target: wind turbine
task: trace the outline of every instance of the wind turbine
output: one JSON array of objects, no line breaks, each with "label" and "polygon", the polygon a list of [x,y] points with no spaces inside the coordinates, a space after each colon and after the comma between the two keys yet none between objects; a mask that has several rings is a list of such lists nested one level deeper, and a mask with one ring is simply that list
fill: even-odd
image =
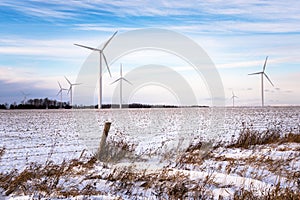
[{"label": "wind turbine", "polygon": [[24,97],[22,101],[22,104],[25,104],[26,102],[27,97],[31,94],[27,93],[27,94],[22,91],[21,92]]},{"label": "wind turbine", "polygon": [[235,95],[233,91],[232,92],[232,97],[231,98],[233,102],[233,107],[236,105],[234,103],[236,102],[233,100],[236,100],[234,99],[239,97]]},{"label": "wind turbine", "polygon": [[247,75],[256,75],[260,74],[261,76],[261,87],[262,103],[262,108],[264,105],[264,83],[263,79],[264,81],[264,75],[273,87],[274,87],[273,83],[272,82],[265,72],[266,65],[268,57],[268,55],[265,60],[264,66],[263,67],[263,71],[249,74]]},{"label": "wind turbine", "polygon": [[99,52],[100,61],[99,62],[99,85],[98,102],[98,109],[101,109],[102,105],[102,57],[104,60],[111,78],[111,73],[108,65],[106,57],[103,51],[105,51],[104,50],[112,39],[117,33],[119,31],[116,31],[106,42],[102,48],[102,49],[95,48],[82,45],[78,44],[74,44],[74,45],[85,48],[90,50]]},{"label": "wind turbine", "polygon": [[122,64],[120,64],[120,78],[119,78],[110,84],[113,84],[119,81],[120,81],[120,102],[119,107],[121,110],[122,106],[122,84],[123,80],[132,85],[132,83],[123,77],[122,72]]},{"label": "wind turbine", "polygon": [[60,93],[61,100],[60,103],[61,101],[60,108],[62,108],[62,94],[63,90],[68,90],[64,88],[63,89],[60,83],[58,81],[58,84],[60,88],[59,92],[57,93],[57,97]]},{"label": "wind turbine", "polygon": [[80,83],[72,83],[68,80],[66,76],[64,76],[67,81],[68,82],[70,86],[68,90],[68,95],[70,92],[70,105],[71,107],[73,102],[72,101],[72,90],[73,86],[82,84]]}]

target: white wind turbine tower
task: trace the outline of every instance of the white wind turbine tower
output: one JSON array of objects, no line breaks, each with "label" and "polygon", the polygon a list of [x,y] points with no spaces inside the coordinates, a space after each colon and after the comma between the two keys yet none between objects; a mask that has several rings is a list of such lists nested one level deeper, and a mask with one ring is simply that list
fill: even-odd
[{"label": "white wind turbine tower", "polygon": [[232,90],[232,95],[231,100],[232,98],[233,108],[235,105],[235,98],[237,98],[239,97],[235,95],[233,91]]},{"label": "white wind turbine tower", "polygon": [[122,72],[122,64],[120,64],[120,78],[119,78],[110,84],[113,84],[119,81],[120,81],[120,102],[119,107],[121,110],[122,106],[122,102],[123,104],[122,99],[122,84],[123,80],[132,85],[132,83],[123,77]]},{"label": "white wind turbine tower", "polygon": [[74,105],[71,103],[73,103],[72,92],[73,86],[82,84],[80,83],[72,83],[68,80],[66,76],[64,76],[67,81],[68,82],[70,86],[68,90],[68,95],[70,92],[70,106]]},{"label": "white wind turbine tower", "polygon": [[112,39],[117,33],[119,31],[116,31],[106,42],[102,48],[102,49],[95,48],[82,45],[78,44],[74,44],[74,45],[85,48],[90,50],[99,52],[100,61],[99,62],[99,85],[98,102],[98,109],[101,109],[102,105],[102,58],[104,59],[106,66],[111,77],[111,75],[110,70],[108,65],[107,60],[103,51],[105,51],[104,50]]},{"label": "white wind turbine tower", "polygon": [[272,86],[274,86],[272,82],[265,72],[266,65],[268,57],[268,55],[265,60],[264,66],[263,67],[263,71],[249,74],[247,75],[256,75],[260,74],[261,76],[261,87],[262,103],[262,108],[264,105],[264,84],[263,79],[264,81],[264,76],[266,77],[269,82],[270,82]]},{"label": "white wind turbine tower", "polygon": [[61,84],[58,82],[59,87],[60,89],[58,93],[57,92],[57,97],[60,93],[60,100],[61,104],[60,102],[60,108],[62,108],[62,94],[63,90],[67,90],[69,89],[62,88]]},{"label": "white wind turbine tower", "polygon": [[22,101],[22,104],[25,104],[28,96],[31,94],[27,93],[24,93],[22,90],[21,92],[24,97]]}]

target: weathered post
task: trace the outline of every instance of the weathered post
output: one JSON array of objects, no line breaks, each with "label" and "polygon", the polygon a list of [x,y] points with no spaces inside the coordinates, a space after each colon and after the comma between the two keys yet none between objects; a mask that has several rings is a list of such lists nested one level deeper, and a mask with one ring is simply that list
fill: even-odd
[{"label": "weathered post", "polygon": [[108,135],[109,129],[110,131],[111,122],[105,122],[103,132],[99,146],[98,154],[98,158],[101,159],[105,153],[106,149],[106,140]]}]

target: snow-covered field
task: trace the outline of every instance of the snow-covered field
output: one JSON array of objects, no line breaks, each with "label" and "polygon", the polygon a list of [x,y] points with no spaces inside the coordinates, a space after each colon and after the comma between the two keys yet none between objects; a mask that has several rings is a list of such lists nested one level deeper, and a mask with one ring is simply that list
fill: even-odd
[{"label": "snow-covered field", "polygon": [[[104,123],[108,121],[113,122],[107,139],[109,145],[122,148],[131,155],[125,159],[117,159],[109,163],[95,162],[91,168],[76,167],[71,170],[75,174],[64,172],[55,186],[67,191],[75,187],[79,192],[73,195],[75,199],[85,199],[86,195],[94,195],[89,198],[100,199],[106,198],[111,199],[120,197],[125,199],[138,198],[167,198],[178,197],[176,191],[169,195],[167,188],[175,188],[185,194],[184,198],[194,197],[201,194],[218,199],[219,195],[225,198],[232,198],[235,192],[242,188],[254,190],[261,193],[278,185],[283,188],[297,189],[300,185],[300,143],[289,143],[261,145],[249,148],[229,148],[225,146],[238,139],[241,130],[248,130],[262,132],[269,130],[275,131],[283,135],[291,132],[300,134],[300,107],[267,107],[265,108],[196,108],[174,109],[120,109],[99,111],[95,110],[8,110],[0,111],[0,148],[4,150],[0,162],[0,173],[5,174],[15,169],[21,172],[26,169],[34,163],[43,165],[52,164],[61,164],[64,160],[70,163],[72,159],[81,159],[86,161],[94,155],[98,148],[102,133]],[[51,194],[35,191],[22,193],[20,189],[3,198],[24,199],[33,199],[37,196],[57,198],[64,196],[55,190]],[[207,144],[188,152],[184,152],[191,144],[196,145],[200,143]],[[90,193],[81,192],[91,184]],[[155,182],[156,178],[163,175],[168,177],[159,178],[165,181]],[[188,160],[182,159],[185,153],[190,153],[186,157],[193,156]],[[31,187],[27,180],[26,187]],[[124,174],[130,176],[125,179]],[[221,142],[221,146],[215,147]]]}]

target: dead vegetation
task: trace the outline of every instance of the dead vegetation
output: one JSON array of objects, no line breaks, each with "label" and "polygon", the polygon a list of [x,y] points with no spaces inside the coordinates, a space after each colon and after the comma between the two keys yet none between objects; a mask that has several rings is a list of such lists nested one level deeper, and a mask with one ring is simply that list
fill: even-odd
[{"label": "dead vegetation", "polygon": [[261,132],[247,128],[242,131],[239,136],[238,139],[228,146],[228,147],[233,148],[249,148],[250,146],[257,145],[269,144],[273,143],[277,143],[280,138],[280,134],[278,131],[272,130],[268,130],[264,132]]},{"label": "dead vegetation", "polygon": [[105,144],[105,149],[100,149],[100,147],[96,153],[95,153],[94,157],[98,159],[103,162],[115,163],[121,161],[121,160],[130,159],[132,160],[135,159],[134,156],[134,145],[132,144],[128,144],[124,138],[123,137],[121,140],[115,141],[112,140],[107,142],[107,144]]},{"label": "dead vegetation", "polygon": [[[86,196],[103,194],[105,193],[95,186],[101,180],[106,182],[110,189],[110,194],[127,197],[134,198],[140,197],[147,194],[150,194],[158,199],[214,199],[213,193],[211,188],[222,187],[228,187],[215,182],[214,171],[199,179],[191,179],[190,175],[175,169],[165,168],[155,171],[142,170],[138,169],[133,166],[111,168],[111,172],[107,175],[91,174],[97,162],[96,158],[93,157],[85,162],[75,159],[69,162],[64,162],[58,165],[48,161],[47,166],[32,164],[19,174],[16,170],[6,174],[0,174],[0,187],[4,189],[6,195],[30,195],[37,192],[42,197],[53,197],[57,198],[74,197],[80,195]],[[249,190],[242,188],[237,189],[232,198],[237,200],[242,199],[268,199],[272,200],[279,199],[299,199],[299,191],[292,190],[287,188],[282,188],[278,185],[273,190],[258,191],[263,195],[258,195],[256,190]],[[75,185],[64,189],[59,182],[66,177],[77,177],[82,175],[84,181],[93,181],[81,188]],[[197,147],[192,147],[185,152],[196,152],[204,146],[199,144]],[[231,171],[228,171],[228,175],[234,168],[236,161],[232,160],[230,166]],[[212,159],[213,154],[208,154],[208,158]],[[245,177],[245,172],[241,172],[240,176]],[[193,164],[190,160],[188,164]],[[218,199],[222,199],[221,195]]]},{"label": "dead vegetation", "polygon": [[290,133],[287,134],[281,138],[282,139],[278,142],[281,143],[300,143],[300,134]]},{"label": "dead vegetation", "polygon": [[240,191],[235,191],[233,199],[236,200],[258,200],[256,199],[265,200],[300,200],[300,195],[299,191],[294,191],[288,188],[281,188],[277,185],[274,189],[265,191],[263,191],[263,195],[258,195],[257,193],[262,191],[250,190],[252,189],[248,190],[242,188]]},{"label": "dead vegetation", "polygon": [[5,148],[3,147],[4,148],[0,148],[0,159],[1,159],[5,152]]},{"label": "dead vegetation", "polygon": [[178,157],[176,161],[177,164],[175,165],[178,167],[182,166],[185,164],[201,165],[205,159],[209,159],[211,156],[210,154],[212,150],[213,149],[217,147],[213,147],[211,143],[199,142],[198,143],[190,145],[185,152],[184,152],[180,155]]},{"label": "dead vegetation", "polygon": [[131,198],[138,196],[137,190],[144,191],[145,193],[150,192],[158,199],[188,199],[186,198],[198,199],[201,197],[203,197],[199,199],[208,199],[212,198],[212,194],[208,187],[214,182],[211,176],[205,177],[203,181],[190,180],[189,176],[179,171],[175,172],[171,169],[166,168],[159,170],[150,173],[145,170],[139,171],[130,165],[129,167],[115,168],[113,172],[107,177],[102,177],[109,182],[112,182],[112,186],[116,193],[127,195]]},{"label": "dead vegetation", "polygon": [[297,133],[288,133],[283,135],[279,130],[268,130],[261,132],[248,128],[244,128],[241,132],[237,140],[232,142],[231,144],[226,147],[233,148],[250,148],[251,146],[260,145],[272,144],[276,143],[280,144],[287,143],[300,143],[300,133],[296,134]]},{"label": "dead vegetation", "polygon": [[[244,128],[237,140],[228,145],[213,145],[209,143],[199,142],[188,147],[175,161],[174,168],[164,168],[156,171],[142,170],[138,169],[133,166],[121,167],[113,167],[113,165],[107,164],[102,167],[111,171],[105,175],[94,172],[95,166],[99,165],[97,158],[106,163],[114,163],[123,159],[134,159],[134,146],[123,140],[116,142],[109,142],[106,148],[104,156],[97,154],[84,162],[81,158],[58,164],[49,161],[44,165],[40,165],[32,163],[21,172],[14,170],[8,173],[0,173],[0,186],[3,190],[5,195],[31,195],[38,192],[42,197],[52,197],[59,198],[74,197],[80,195],[87,195],[85,196],[105,194],[96,184],[104,180],[109,187],[109,193],[121,197],[126,197],[133,198],[153,196],[159,199],[215,199],[212,188],[233,187],[237,187],[232,185],[223,185],[216,181],[214,175],[218,171],[227,175],[235,175],[241,177],[247,177],[262,181],[269,175],[287,178],[290,183],[298,188],[283,187],[279,184],[275,185],[272,189],[264,189],[258,190],[242,188],[236,188],[232,198],[237,200],[244,199],[261,199],[265,200],[286,199],[298,200],[300,196],[300,174],[285,168],[296,157],[283,158],[279,160],[275,160],[269,157],[250,156],[243,159],[237,159],[215,154],[219,148],[239,148],[246,150],[254,151],[252,147],[275,144],[296,143],[300,143],[300,134],[289,133],[282,136],[278,130],[271,130],[260,132]],[[205,177],[194,179],[187,173],[181,171],[188,166],[197,167],[204,171],[211,170]],[[66,187],[60,182],[71,177],[77,178],[82,177],[82,182],[87,181],[88,183],[81,187],[75,184]],[[203,167],[206,160],[213,161],[217,163],[227,163],[224,167],[212,166]],[[294,149],[282,147],[279,151],[292,150]],[[3,147],[0,151],[0,158],[4,154],[5,150]],[[221,199],[224,197],[220,196],[217,198]],[[268,172],[264,174],[264,170]]]},{"label": "dead vegetation", "polygon": [[[66,197],[71,196],[75,196],[81,194],[97,194],[102,193],[92,188],[85,188],[81,189],[77,188],[73,188],[69,190],[63,189],[59,183],[59,181],[64,178],[62,177],[83,174],[87,170],[93,168],[96,160],[93,156],[91,159],[85,162],[76,159],[66,162],[65,161],[60,164],[55,164],[52,162],[48,162],[44,165],[32,163],[21,172],[14,170],[8,173],[0,173],[0,188],[3,188],[5,195],[17,194],[18,195],[29,195],[34,193],[37,191],[43,195],[49,197],[53,195],[61,196]],[[80,168],[82,170],[73,170],[76,168]]]}]

